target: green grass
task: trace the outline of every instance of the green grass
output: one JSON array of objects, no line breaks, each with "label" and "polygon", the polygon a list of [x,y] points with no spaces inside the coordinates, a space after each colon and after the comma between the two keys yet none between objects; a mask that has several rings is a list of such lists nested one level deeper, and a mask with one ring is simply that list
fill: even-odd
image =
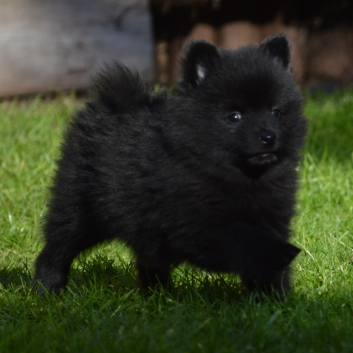
[{"label": "green grass", "polygon": [[70,96],[63,96],[56,99],[4,102],[0,104],[0,336],[0,352],[257,352],[353,352],[353,172],[353,89],[348,89],[329,96],[317,94],[307,97],[306,111],[310,127],[302,165],[300,169],[302,186],[298,198],[298,214],[293,221],[294,236],[293,243],[304,249],[295,262],[294,292],[283,302],[268,300],[258,302],[244,292],[237,277],[208,274],[190,267],[181,267],[174,272],[175,290],[144,296],[135,290],[135,276],[132,257],[128,250],[116,242],[98,248],[76,261],[72,270],[67,291],[58,298],[51,296],[43,300],[31,291],[30,282],[33,271],[33,261],[43,245],[40,236],[40,222],[45,209],[45,202],[63,129],[72,112],[83,103]]}]

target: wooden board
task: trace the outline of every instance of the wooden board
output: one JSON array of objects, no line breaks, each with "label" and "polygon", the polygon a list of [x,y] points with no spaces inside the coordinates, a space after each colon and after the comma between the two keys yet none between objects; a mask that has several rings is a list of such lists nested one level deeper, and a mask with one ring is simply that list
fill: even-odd
[{"label": "wooden board", "polygon": [[154,50],[150,17],[147,0],[0,0],[0,93],[1,97],[48,91],[67,89],[81,89],[89,86],[89,75],[104,63],[114,60],[119,60],[132,68],[136,68],[146,80],[154,80]]}]

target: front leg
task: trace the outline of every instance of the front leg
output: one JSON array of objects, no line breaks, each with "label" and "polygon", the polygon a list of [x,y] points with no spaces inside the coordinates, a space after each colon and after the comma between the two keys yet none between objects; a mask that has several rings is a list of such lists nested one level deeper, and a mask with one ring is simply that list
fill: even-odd
[{"label": "front leg", "polygon": [[276,294],[280,298],[287,294],[291,291],[291,266],[287,266],[284,270],[278,272],[273,278],[270,282],[257,281],[250,277],[242,276],[242,281],[247,288],[251,292],[261,292],[266,294],[270,294],[272,293]]},{"label": "front leg", "polygon": [[290,290],[290,285],[289,266],[292,261],[301,250],[282,239],[273,231],[241,223],[237,223],[224,227],[209,229],[192,237],[189,236],[182,239],[175,237],[175,241],[172,244],[173,250],[177,253],[184,259],[200,267],[211,271],[226,272],[233,272],[240,275],[243,282],[250,291],[254,291],[259,290],[267,293],[272,289],[281,295]]},{"label": "front leg", "polygon": [[244,284],[248,289],[250,291],[257,291],[269,294],[273,292],[281,297],[286,294],[291,290],[291,281],[290,277],[291,269],[291,263],[300,251],[300,249],[274,236],[269,236],[262,233],[262,236],[259,241],[253,244],[252,249],[249,249],[249,256],[248,261],[245,260],[243,265],[239,263],[239,273]]}]

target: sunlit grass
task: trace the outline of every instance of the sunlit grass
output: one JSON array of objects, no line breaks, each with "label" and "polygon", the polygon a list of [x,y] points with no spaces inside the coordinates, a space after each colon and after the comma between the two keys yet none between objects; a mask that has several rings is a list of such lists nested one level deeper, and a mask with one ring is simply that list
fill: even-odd
[{"label": "sunlit grass", "polygon": [[67,291],[60,297],[40,298],[29,289],[34,260],[42,247],[40,225],[45,208],[47,189],[53,174],[62,132],[73,111],[83,103],[72,96],[60,96],[53,100],[36,99],[28,101],[0,103],[0,352],[254,352],[353,352],[353,172],[353,89],[348,89],[330,96],[319,94],[307,98],[306,111],[309,121],[309,133],[301,167],[301,187],[298,197],[298,213],[293,221],[294,243],[303,250],[297,259],[294,268],[294,292],[283,302],[266,301],[256,302],[244,292],[237,277],[210,274],[185,266],[174,271],[175,290],[171,292],[163,292],[145,296],[136,291],[133,259],[129,251],[117,242],[98,248],[75,261]]}]

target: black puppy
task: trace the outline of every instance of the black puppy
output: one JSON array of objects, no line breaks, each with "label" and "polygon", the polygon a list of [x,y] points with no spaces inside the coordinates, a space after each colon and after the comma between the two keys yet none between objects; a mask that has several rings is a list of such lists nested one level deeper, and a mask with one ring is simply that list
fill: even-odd
[{"label": "black puppy", "polygon": [[115,64],[96,76],[93,99],[74,118],[65,134],[44,226],[46,245],[36,261],[35,279],[39,294],[44,294],[46,289],[58,293],[66,285],[71,264],[79,253],[101,242],[117,238],[130,245],[136,257],[138,276],[141,287],[168,284],[172,267],[185,261],[210,271],[238,273],[249,290],[275,291],[280,295],[290,290],[289,265],[300,250],[288,242],[290,221],[294,213],[298,163],[306,129],[306,123],[302,113],[302,98],[292,78],[289,66],[290,58],[290,47],[285,34],[268,38],[260,46],[250,45],[235,51],[218,50],[211,44],[201,41],[190,43],[182,60],[182,74],[174,94],[154,93],[152,88],[142,83],[139,76],[120,64]]}]

